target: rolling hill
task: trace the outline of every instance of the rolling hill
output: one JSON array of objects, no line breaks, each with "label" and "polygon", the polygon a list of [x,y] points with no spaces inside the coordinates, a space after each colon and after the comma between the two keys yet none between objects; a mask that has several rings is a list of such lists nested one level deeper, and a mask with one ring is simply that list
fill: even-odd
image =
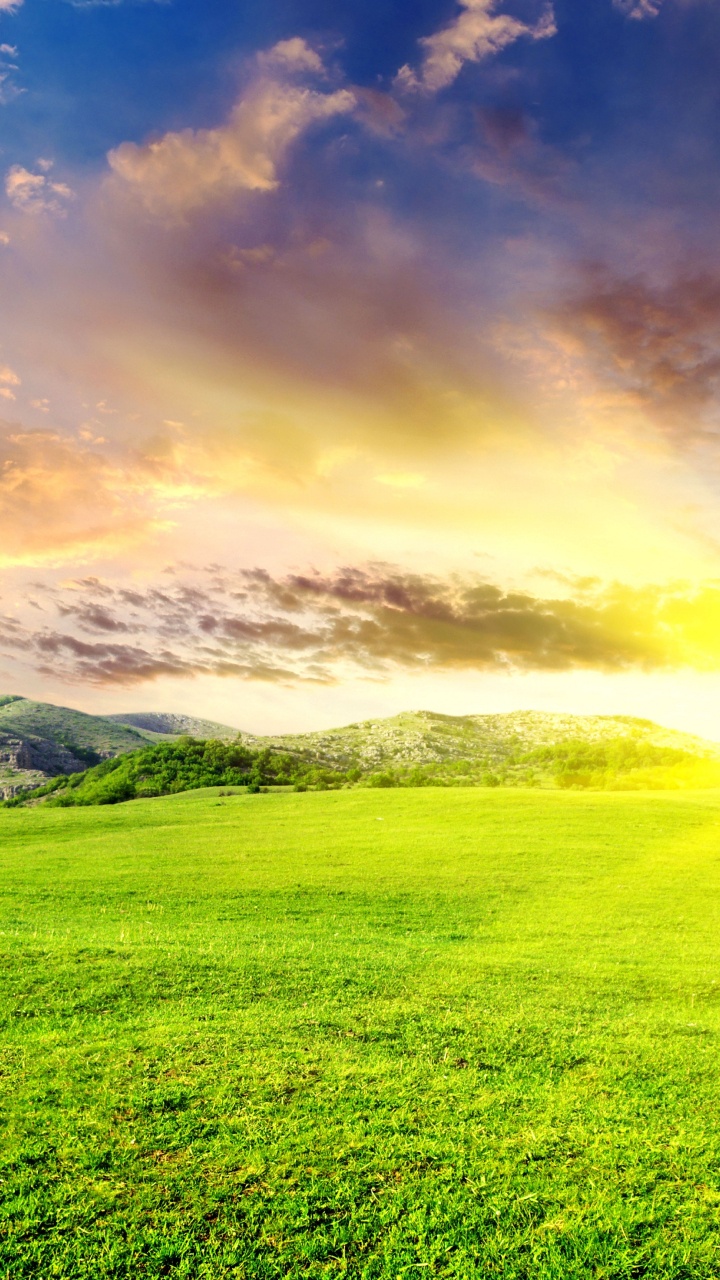
[{"label": "rolling hill", "polygon": [[145,712],[100,717],[11,695],[0,698],[0,795],[3,799],[42,786],[58,775],[78,774],[111,758],[187,737],[236,744],[251,750],[286,754],[296,760],[298,781],[313,767],[333,773],[327,784],[396,785],[456,785],[609,786],[720,785],[720,744],[636,718],[620,716],[577,716],[539,712],[457,716],[421,711],[359,722],[336,729],[300,734],[268,736],[253,735],[216,722],[178,714]]},{"label": "rolling hill", "polygon": [[577,716],[554,713],[520,711],[503,714],[473,715],[458,717],[425,711],[403,713],[392,718],[363,721],[338,729],[304,734],[264,737],[242,734],[242,741],[248,745],[311,755],[327,767],[339,769],[358,768],[364,773],[390,768],[403,769],[419,766],[434,766],[441,770],[464,762],[496,770],[507,769],[516,758],[563,745],[582,744],[587,748],[602,748],[619,742],[659,751],[678,752],[703,760],[720,760],[720,745],[683,732],[668,729],[647,720],[621,716]]},{"label": "rolling hill", "polygon": [[89,715],[73,709],[35,701],[15,695],[0,696],[0,796],[7,799],[18,792],[38,786],[58,774],[79,772],[102,761],[146,746],[146,739],[137,731],[112,722],[103,717]]},{"label": "rolling hill", "polygon": [[527,711],[498,714],[453,716],[427,711],[401,713],[395,717],[366,720],[334,729],[286,735],[256,735],[208,720],[182,715],[163,713],[113,714],[106,719],[130,728],[151,740],[173,740],[185,735],[203,739],[238,740],[255,750],[265,748],[310,757],[326,767],[345,770],[355,768],[365,772],[391,767],[450,764],[466,761],[499,768],[516,755],[564,743],[579,742],[594,746],[621,740],[684,753],[706,759],[720,759],[720,744],[633,717],[617,716],[583,716]]},{"label": "rolling hill", "polygon": [[205,719],[178,714],[144,712],[146,713],[115,714],[109,715],[107,719],[117,724],[131,728],[141,733],[150,740],[173,740],[181,736],[190,736],[201,739],[216,739],[224,741],[231,741],[238,738],[239,730],[226,725]]}]

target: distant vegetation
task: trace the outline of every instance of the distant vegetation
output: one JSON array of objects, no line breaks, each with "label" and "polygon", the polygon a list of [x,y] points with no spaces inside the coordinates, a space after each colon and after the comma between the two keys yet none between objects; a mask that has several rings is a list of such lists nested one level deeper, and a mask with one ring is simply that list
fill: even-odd
[{"label": "distant vegetation", "polygon": [[720,786],[720,745],[643,720],[620,716],[579,716],[535,712],[458,716],[420,711],[310,733],[261,737],[181,714],[147,713],[102,718],[12,695],[0,695],[0,798],[13,805],[39,802],[67,805],[109,803],[212,786],[291,787],[306,789],[437,787],[519,787],[604,790],[677,789]]},{"label": "distant vegetation", "polygon": [[509,754],[498,768],[491,756],[474,760],[450,760],[377,769],[331,768],[311,756],[262,748],[256,751],[240,741],[200,740],[187,737],[171,742],[163,742],[110,759],[79,773],[61,775],[32,790],[16,795],[5,802],[10,808],[42,801],[52,807],[109,804],[211,787],[246,787],[255,792],[271,787],[291,787],[297,790],[329,790],[353,787],[380,789],[423,787],[524,787],[607,790],[668,789],[720,786],[720,763],[677,748],[657,746],[634,738],[614,738],[603,742],[569,741]]},{"label": "distant vegetation", "polygon": [[241,744],[182,738],[172,743],[162,743],[106,761],[84,772],[60,776],[33,790],[7,800],[6,806],[13,807],[43,799],[49,806],[63,806],[112,804],[138,798],[149,798],[214,786],[231,787],[244,786],[255,792],[272,785],[321,790],[340,786],[356,779],[297,757],[264,749],[255,751]]}]

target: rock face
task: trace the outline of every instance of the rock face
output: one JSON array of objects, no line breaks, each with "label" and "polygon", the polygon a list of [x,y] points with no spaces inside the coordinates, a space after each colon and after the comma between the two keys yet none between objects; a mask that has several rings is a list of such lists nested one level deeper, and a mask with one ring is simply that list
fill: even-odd
[{"label": "rock face", "polygon": [[40,785],[52,776],[81,772],[87,765],[65,747],[37,737],[21,738],[8,734],[0,734],[0,793],[5,800],[27,788]]}]

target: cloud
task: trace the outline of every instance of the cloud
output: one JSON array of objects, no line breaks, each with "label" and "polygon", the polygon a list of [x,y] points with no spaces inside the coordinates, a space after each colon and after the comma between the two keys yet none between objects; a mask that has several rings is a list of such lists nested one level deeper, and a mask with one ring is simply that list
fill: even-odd
[{"label": "cloud", "polygon": [[306,72],[321,75],[325,72],[323,61],[319,54],[307,44],[305,40],[299,37],[293,37],[288,39],[281,41],[268,51],[259,54],[257,60],[259,66],[263,68],[278,68],[290,72]]},{"label": "cloud", "polygon": [[613,0],[613,6],[627,17],[634,20],[643,20],[657,17],[662,6],[662,0]]},{"label": "cloud", "polygon": [[0,12],[6,12],[12,14],[16,12],[23,4],[23,0],[0,0]]},{"label": "cloud", "polygon": [[12,73],[19,70],[14,60],[18,57],[18,50],[15,46],[5,43],[0,45],[0,105],[6,105],[21,94],[23,90],[15,81]]},{"label": "cloud", "polygon": [[[332,459],[355,457],[374,474],[414,473],[451,443],[481,448],[490,433],[511,425],[517,388],[502,389],[497,354],[484,339],[481,307],[490,312],[483,281],[469,281],[466,262],[449,264],[436,237],[409,230],[383,206],[338,195],[334,165],[312,156],[312,178],[296,190],[282,184],[258,201],[232,200],[218,211],[211,202],[228,187],[192,188],[187,199],[207,201],[188,219],[185,191],[172,193],[151,165],[146,189],[114,176],[67,221],[49,220],[31,236],[12,225],[14,253],[0,285],[5,317],[16,353],[22,340],[25,371],[36,361],[66,369],[90,405],[105,400],[153,416],[148,436],[162,420],[183,425],[160,433],[175,433],[186,471],[226,492],[254,487],[268,494],[311,484]],[[119,441],[123,430],[120,420],[102,423],[102,434]],[[145,199],[163,216],[147,221]]]},{"label": "cloud", "polygon": [[167,584],[145,588],[90,577],[52,588],[33,583],[33,595],[57,610],[63,625],[29,629],[16,621],[3,637],[6,648],[27,654],[40,671],[50,658],[57,678],[101,684],[134,684],[166,676],[222,675],[252,679],[332,683],[350,671],[385,679],[400,670],[606,671],[691,669],[720,670],[720,585],[714,582],[693,590],[682,584],[637,588],[568,579],[565,597],[542,597],[523,591],[506,590],[478,578],[440,578],[403,572],[386,564],[345,568],[329,574],[292,574],[278,578],[260,569],[231,574],[217,566],[185,576],[173,573]]},{"label": "cloud", "polygon": [[582,271],[580,288],[552,313],[575,347],[582,352],[608,388],[614,386],[631,402],[652,413],[657,421],[680,439],[692,439],[717,430],[720,387],[720,276],[711,272],[678,276],[668,283],[658,284],[643,275],[622,277],[592,263]]},{"label": "cloud", "polygon": [[17,388],[20,384],[20,379],[16,373],[7,366],[0,366],[0,397],[6,400],[14,401],[16,397],[13,388]]},{"label": "cloud", "polygon": [[[109,154],[109,163],[117,178],[133,191],[150,213],[162,217],[178,218],[211,202],[227,199],[242,192],[269,192],[277,189],[279,169],[291,145],[312,124],[352,111],[356,101],[350,90],[342,89],[326,94],[264,74],[257,77],[232,110],[229,120],[218,128],[167,133],[160,139],[141,146],[127,141]],[[257,60],[258,67],[286,72],[323,70],[319,57],[300,38],[282,42]]]},{"label": "cloud", "polygon": [[537,40],[555,36],[556,30],[552,5],[546,3],[536,24],[529,24],[509,15],[496,13],[500,0],[460,0],[462,11],[452,24],[431,36],[423,38],[420,42],[424,49],[424,56],[419,73],[415,73],[408,64],[402,67],[395,81],[399,88],[435,92],[448,86],[455,80],[465,63],[485,61],[523,37]]},{"label": "cloud", "polygon": [[[167,525],[176,483],[182,490],[187,480],[172,467],[171,458],[162,463],[125,450],[115,451],[92,438],[85,440],[49,429],[34,430],[0,419],[0,566],[58,563],[74,559],[82,560],[125,549]],[[0,384],[0,395],[9,400],[18,382]],[[12,370],[0,370],[0,374],[12,374]]]},{"label": "cloud", "polygon": [[14,165],[7,172],[5,182],[5,192],[12,206],[19,212],[34,215],[46,213],[61,215],[65,214],[68,203],[75,195],[66,183],[52,181],[45,173],[37,174],[29,171],[21,165]]}]

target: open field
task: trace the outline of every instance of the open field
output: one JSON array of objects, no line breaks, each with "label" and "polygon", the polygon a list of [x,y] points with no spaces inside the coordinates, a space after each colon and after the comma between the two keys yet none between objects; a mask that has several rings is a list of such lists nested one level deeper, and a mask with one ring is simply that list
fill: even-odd
[{"label": "open field", "polygon": [[720,1268],[720,793],[607,794],[429,789],[225,796],[198,792],[104,808],[0,811],[3,1131],[0,1278],[232,1277],[530,1277],[715,1277]]}]

